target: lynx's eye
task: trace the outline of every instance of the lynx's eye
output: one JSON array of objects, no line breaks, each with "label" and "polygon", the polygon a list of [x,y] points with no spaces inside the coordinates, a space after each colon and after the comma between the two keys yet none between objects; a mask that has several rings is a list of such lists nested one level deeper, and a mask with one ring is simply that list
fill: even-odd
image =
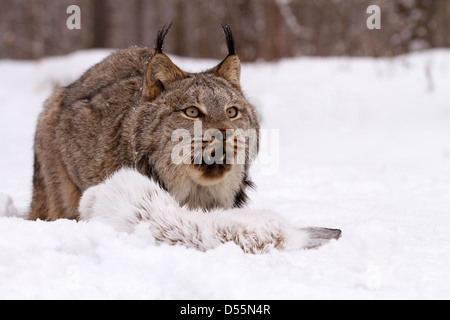
[{"label": "lynx's eye", "polygon": [[184,111],[187,116],[192,118],[196,118],[199,117],[200,113],[199,109],[197,107],[191,106]]},{"label": "lynx's eye", "polygon": [[231,107],[226,110],[227,115],[230,119],[235,118],[237,117],[238,113],[238,109],[235,107]]}]

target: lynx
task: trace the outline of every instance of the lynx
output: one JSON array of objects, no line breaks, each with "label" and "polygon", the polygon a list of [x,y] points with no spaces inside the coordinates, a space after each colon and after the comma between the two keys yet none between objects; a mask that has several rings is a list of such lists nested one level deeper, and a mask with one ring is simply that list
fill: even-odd
[{"label": "lynx", "polygon": [[[188,73],[177,67],[163,51],[163,43],[171,26],[164,26],[159,32],[153,49],[134,47],[118,51],[88,70],[75,82],[56,91],[46,102],[38,121],[35,137],[34,152],[33,196],[29,218],[51,221],[62,218],[113,221],[125,216],[122,226],[115,224],[116,229],[127,229],[127,221],[152,221],[152,234],[161,242],[190,244],[199,249],[204,250],[234,239],[248,252],[264,251],[268,247],[285,248],[288,227],[276,215],[262,214],[256,232],[249,231],[258,220],[257,215],[239,211],[247,202],[247,189],[254,186],[248,175],[250,166],[258,151],[260,125],[255,107],[246,100],[240,85],[241,62],[235,52],[234,40],[230,27],[223,25],[229,55],[214,68],[198,73]],[[181,142],[173,139],[173,133],[181,129],[195,137],[195,131],[201,121],[202,133],[186,149],[194,151],[181,155],[183,161],[174,162],[173,151]],[[254,147],[248,138],[237,136],[236,131],[248,132],[254,130]],[[320,238],[336,238],[337,231],[323,229]],[[244,161],[236,161],[236,151],[244,145]],[[303,230],[302,236],[312,238],[310,230]],[[223,222],[229,217],[235,217],[225,223],[217,223],[218,216]],[[218,134],[206,134],[208,130],[215,130]],[[128,204],[128,210],[117,203]],[[300,241],[307,246],[308,241]]]}]

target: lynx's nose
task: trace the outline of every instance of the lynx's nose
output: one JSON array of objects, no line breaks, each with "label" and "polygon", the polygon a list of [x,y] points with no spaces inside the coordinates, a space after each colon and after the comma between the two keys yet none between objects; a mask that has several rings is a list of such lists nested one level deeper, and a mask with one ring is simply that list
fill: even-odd
[{"label": "lynx's nose", "polygon": [[231,153],[234,143],[234,135],[232,129],[215,129],[213,134],[208,138],[209,135],[206,135],[207,144],[203,147],[203,163],[207,165],[221,165],[230,164],[232,159],[229,157],[232,157]]},{"label": "lynx's nose", "polygon": [[197,149],[197,152],[194,151],[194,161],[193,168],[195,169],[194,174],[194,178],[198,183],[209,185],[212,183],[216,183],[224,178],[232,170],[234,161],[229,160],[230,158],[234,160],[234,156],[230,150],[230,144],[234,137],[233,133],[231,133],[226,129],[219,130],[217,129],[213,130],[209,129],[204,134],[202,143],[202,147]]}]

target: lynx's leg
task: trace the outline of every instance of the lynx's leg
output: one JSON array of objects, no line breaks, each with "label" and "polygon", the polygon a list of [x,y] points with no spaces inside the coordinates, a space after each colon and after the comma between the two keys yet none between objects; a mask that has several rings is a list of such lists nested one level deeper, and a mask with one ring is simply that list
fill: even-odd
[{"label": "lynx's leg", "polygon": [[[227,242],[236,242],[245,252],[254,253],[265,253],[274,248],[279,249],[295,249],[316,247],[319,240],[311,238],[312,234],[310,229],[293,229],[278,216],[273,213],[265,211],[252,211],[243,209],[227,210],[217,210],[212,212],[192,211],[183,208],[165,191],[149,179],[130,169],[122,169],[103,183],[87,190],[83,195],[79,205],[80,216],[82,220],[100,221],[111,226],[120,231],[132,232],[137,224],[144,222],[148,224],[154,238],[159,242],[173,244],[179,244],[205,251]],[[322,244],[331,238],[326,234],[327,239],[322,239]]]},{"label": "lynx's leg", "polygon": [[81,194],[77,187],[73,184],[65,170],[58,160],[52,161],[50,166],[44,171],[37,157],[35,156],[34,172],[33,177],[33,195],[31,209],[28,218],[31,220],[41,219],[42,220],[51,221],[63,218],[68,219],[78,219],[78,204]]},{"label": "lynx's leg", "polygon": [[59,112],[62,92],[58,92],[46,102],[45,108],[39,117],[34,144],[35,157],[34,162],[33,189],[33,196],[29,218],[33,220],[38,219],[51,221],[62,218],[71,219],[78,219],[78,203],[81,196],[81,192],[72,181],[62,162],[58,145],[56,130],[59,119]]},{"label": "lynx's leg", "polygon": [[33,193],[31,207],[28,219],[33,220],[41,219],[46,221],[49,208],[48,207],[47,198],[45,188],[44,178],[41,172],[41,168],[36,155],[34,157],[34,163],[33,186]]}]

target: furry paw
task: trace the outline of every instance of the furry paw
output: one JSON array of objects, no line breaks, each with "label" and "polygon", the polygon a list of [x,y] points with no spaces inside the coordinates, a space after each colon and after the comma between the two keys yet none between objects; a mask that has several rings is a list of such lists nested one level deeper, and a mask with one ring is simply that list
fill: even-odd
[{"label": "furry paw", "polygon": [[274,249],[281,250],[293,250],[307,247],[309,243],[309,234],[304,231],[292,228],[285,220],[273,212],[267,211],[232,210],[221,213],[216,219],[216,224],[217,234],[222,242],[235,242],[244,252],[254,254],[267,253]]},{"label": "furry paw", "polygon": [[314,249],[320,247],[333,239],[338,240],[341,236],[341,230],[325,228],[313,227],[296,229],[289,226],[280,219],[271,218],[258,225],[250,224],[244,225],[236,224],[232,227],[221,231],[224,232],[223,237],[228,241],[232,241],[241,247],[244,252],[254,254],[267,253],[274,249],[288,251],[306,249]]}]

